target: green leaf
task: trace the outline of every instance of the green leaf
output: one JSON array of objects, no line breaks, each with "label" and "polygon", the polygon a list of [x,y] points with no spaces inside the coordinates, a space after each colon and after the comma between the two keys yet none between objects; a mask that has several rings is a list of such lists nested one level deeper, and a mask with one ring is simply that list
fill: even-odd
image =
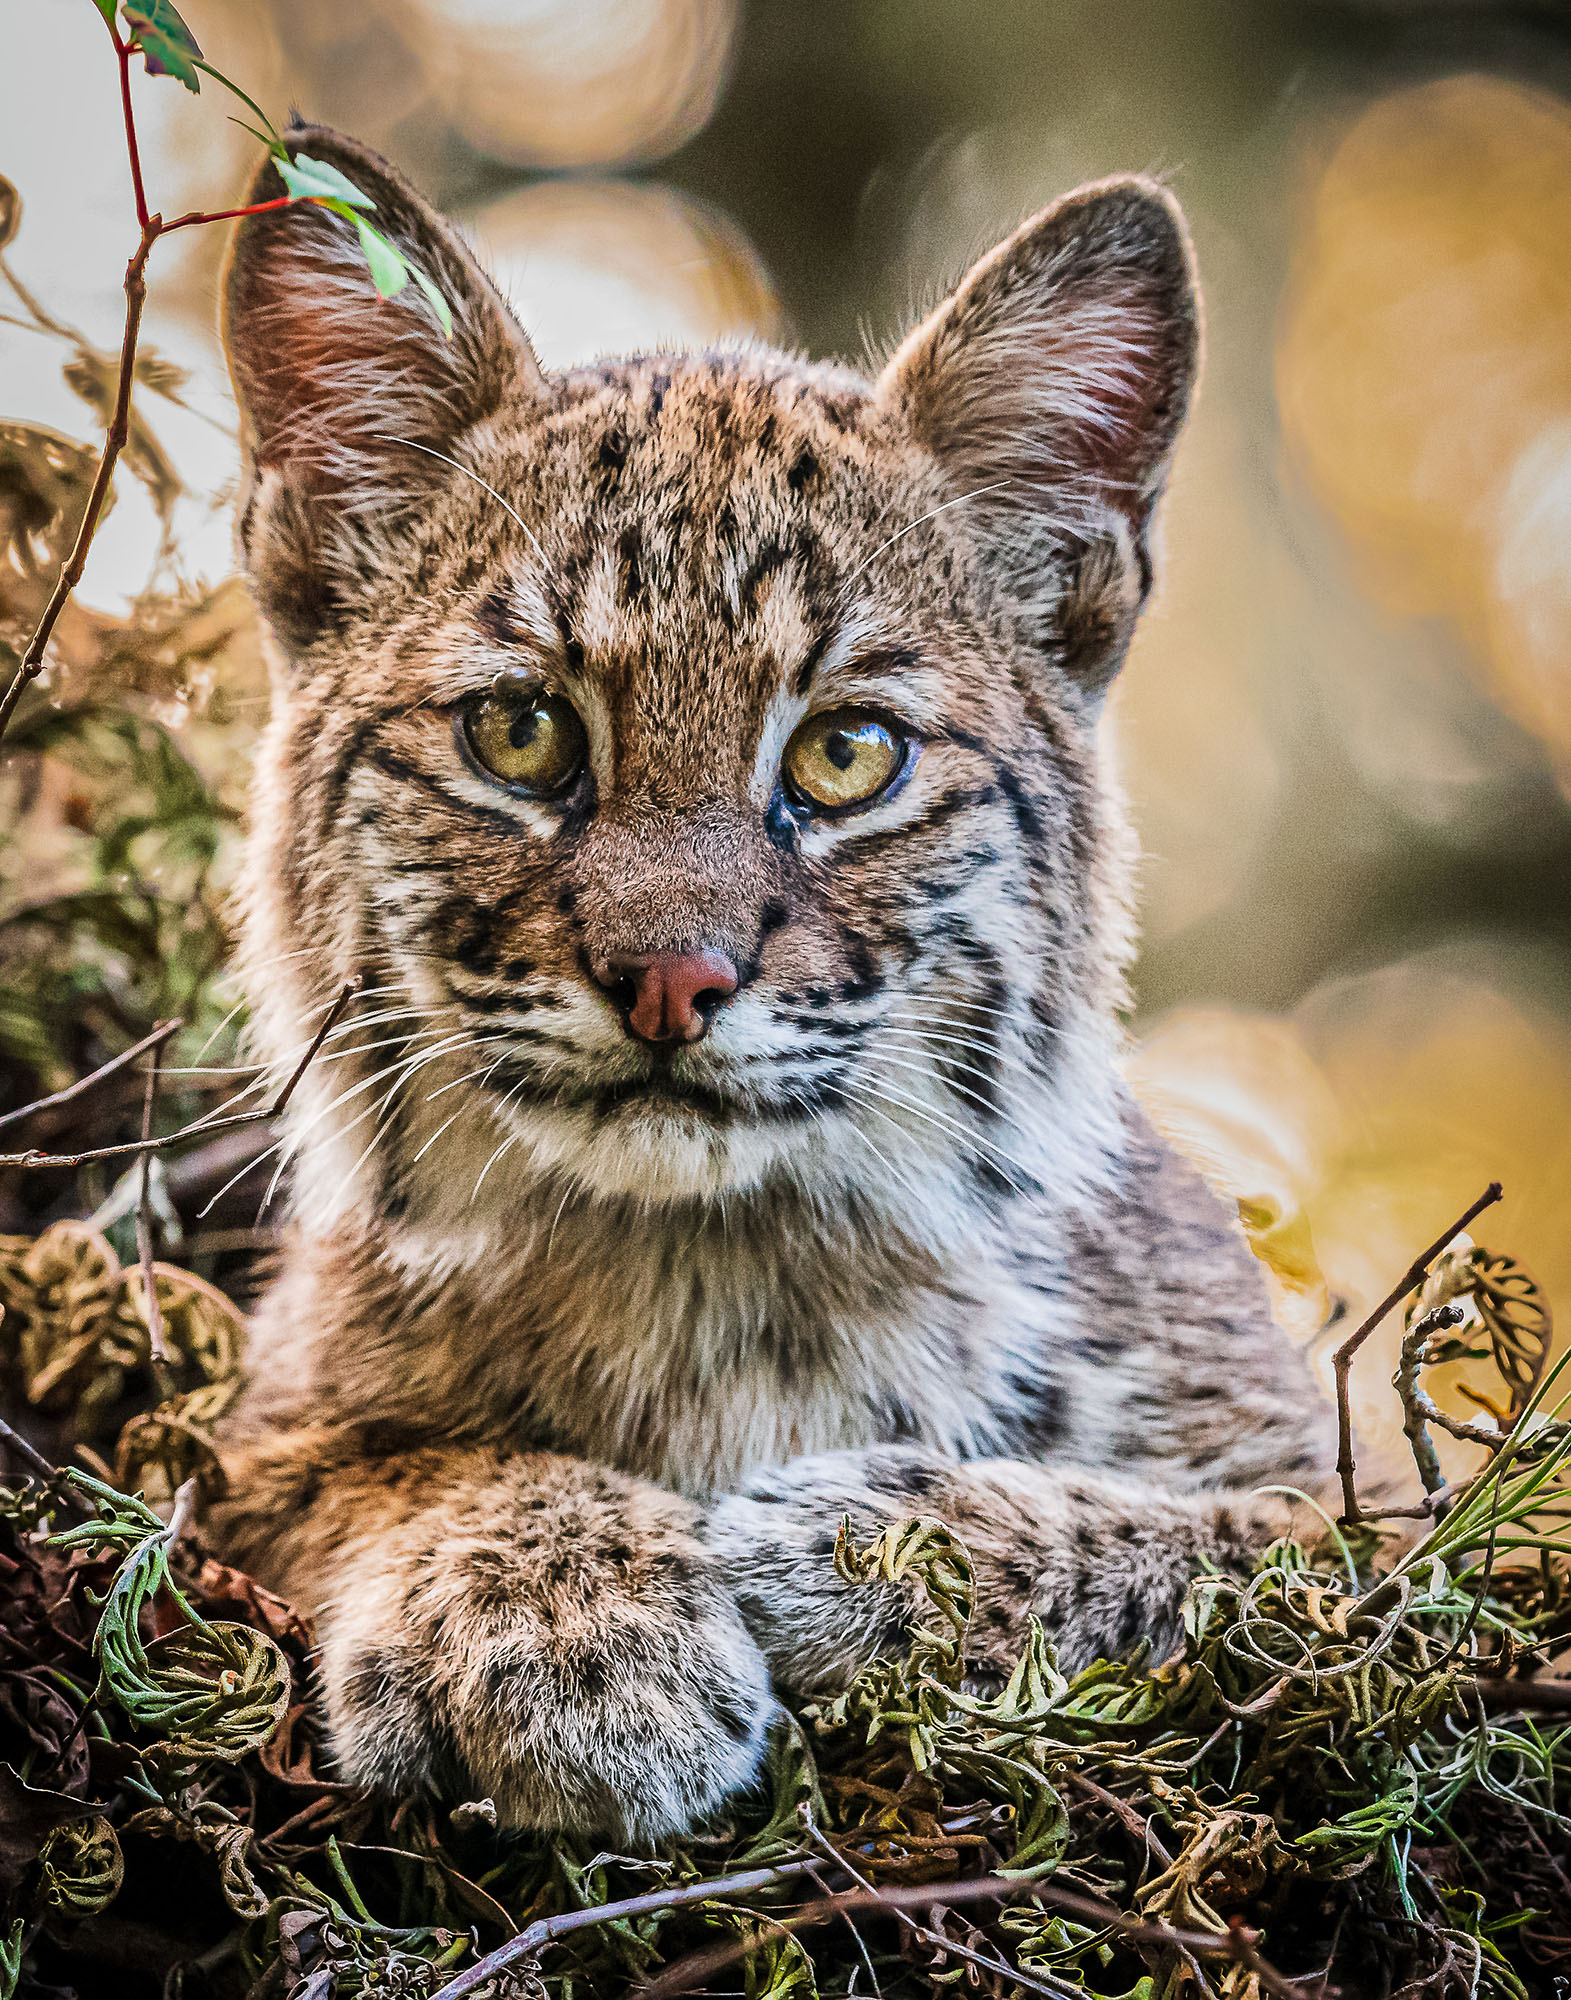
[{"label": "green leaf", "polygon": [[194,93],[200,93],[200,80],[195,65],[202,57],[202,50],[171,0],[123,0],[122,15],[144,57],[147,73],[172,75]]},{"label": "green leaf", "polygon": [[116,9],[115,0],[94,0],[94,3],[110,28],[114,28],[115,13]]},{"label": "green leaf", "polygon": [[280,157],[275,164],[292,197],[312,201],[355,223],[373,282],[382,298],[391,298],[403,291],[412,275],[432,306],[445,337],[451,338],[452,318],[448,304],[430,278],[409,261],[393,242],[363,219],[357,210],[374,210],[376,204],[332,165],[299,153],[293,160]]},{"label": "green leaf", "polygon": [[351,209],[375,210],[375,202],[359,190],[337,168],[302,153],[292,159],[278,158],[274,163],[290,194],[298,199],[338,202]]},{"label": "green leaf", "polygon": [[250,125],[243,120],[232,116],[226,121],[236,125],[251,136],[255,138],[271,151],[275,151],[277,146],[281,142]]},{"label": "green leaf", "polygon": [[451,339],[453,327],[451,311],[445,298],[434,282],[422,269],[412,263],[407,267],[432,306],[445,338]]},{"label": "green leaf", "polygon": [[399,249],[358,216],[354,218],[373,282],[382,298],[392,298],[408,284],[411,268]]},{"label": "green leaf", "polygon": [[281,155],[283,143],[271,120],[257,102],[229,78],[204,60],[198,60],[195,66],[231,93],[249,108],[266,128],[266,136],[257,134],[270,149]]}]

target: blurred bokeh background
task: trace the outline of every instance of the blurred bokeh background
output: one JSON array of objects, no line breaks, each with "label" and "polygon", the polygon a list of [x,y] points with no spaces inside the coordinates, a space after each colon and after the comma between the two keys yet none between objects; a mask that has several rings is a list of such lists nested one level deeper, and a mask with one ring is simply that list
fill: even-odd
[{"label": "blurred bokeh background", "polygon": [[[1493,1176],[1508,1197],[1481,1235],[1525,1260],[1571,1320],[1571,27],[1563,5],[1499,0],[557,0],[190,0],[186,13],[209,58],[279,117],[293,105],[388,152],[474,233],[551,365],[636,346],[750,331],[852,359],[881,343],[1021,215],[1085,178],[1135,168],[1169,176],[1193,222],[1208,300],[1208,373],[1166,510],[1163,578],[1110,717],[1146,852],[1134,1072],[1154,1109],[1275,1232],[1288,1309],[1307,1330],[1331,1293],[1369,1300]],[[169,368],[139,399],[149,434],[98,543],[52,679],[11,762],[3,924],[12,998],[0,1022],[13,1098],[123,1044],[138,1019],[201,990],[222,952],[222,904],[251,735],[266,705],[254,633],[228,574],[233,419],[213,332],[220,232],[192,231],[156,251],[146,338]],[[67,486],[72,442],[96,447],[91,354],[118,342],[120,270],[135,239],[110,48],[91,0],[50,0],[10,20],[0,98],[0,165],[23,209],[0,304],[0,511],[13,547],[0,582],[13,640],[37,592],[48,521],[28,545],[21,516],[42,507],[16,425],[52,425]],[[200,96],[137,74],[150,197],[167,212],[234,198],[255,150],[213,85]],[[185,991],[154,990],[124,921],[189,953]],[[13,1227],[64,1191],[10,1192]],[[132,729],[93,707],[112,686],[142,720]]]}]

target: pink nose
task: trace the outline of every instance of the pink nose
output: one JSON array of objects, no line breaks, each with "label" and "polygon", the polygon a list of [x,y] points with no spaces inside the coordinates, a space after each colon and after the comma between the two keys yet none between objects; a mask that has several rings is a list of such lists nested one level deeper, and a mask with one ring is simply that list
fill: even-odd
[{"label": "pink nose", "polygon": [[708,948],[684,953],[611,954],[593,963],[593,976],[621,1009],[626,1027],[633,1036],[650,1043],[695,1042],[703,1038],[718,1007],[738,989],[739,977],[732,959],[719,949]]}]

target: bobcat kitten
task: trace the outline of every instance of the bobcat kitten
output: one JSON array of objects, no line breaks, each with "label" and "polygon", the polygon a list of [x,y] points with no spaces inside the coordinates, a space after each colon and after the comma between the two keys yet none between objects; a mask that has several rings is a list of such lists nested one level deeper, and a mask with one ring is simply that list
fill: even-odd
[{"label": "bobcat kitten", "polygon": [[[1143,1120],[1119,1077],[1132,846],[1097,744],[1098,712],[1152,580],[1147,532],[1197,371],[1198,307],[1187,237],[1172,199],[1140,179],[1088,187],[1037,216],[980,263],[874,378],[745,343],[549,373],[459,237],[383,162],[329,130],[295,128],[289,145],[345,171],[452,309],[450,338],[418,288],[378,298],[349,220],[303,203],[242,222],[226,280],[225,333],[249,456],[239,540],[272,640],[275,697],[256,782],[245,900],[245,972],[261,1051],[281,1071],[296,1061],[346,979],[364,982],[291,1104],[293,1237],[255,1330],[250,1384],[225,1446],[236,1477],[220,1527],[236,1556],[316,1614],[337,1754],[347,1774],[394,1791],[493,1797],[503,1820],[643,1841],[689,1825],[755,1777],[773,1694],[834,1684],[900,1641],[911,1608],[899,1590],[843,1586],[829,1559],[842,1512],[862,1531],[917,1511],[950,1519],[978,1561],[977,1672],[1010,1660],[1034,1611],[1069,1664],[1175,1634],[1183,1590],[1201,1563],[1244,1559],[1284,1512],[1251,1486],[1323,1476],[1326,1426],[1235,1225]],[[251,199],[284,192],[269,163]]]}]

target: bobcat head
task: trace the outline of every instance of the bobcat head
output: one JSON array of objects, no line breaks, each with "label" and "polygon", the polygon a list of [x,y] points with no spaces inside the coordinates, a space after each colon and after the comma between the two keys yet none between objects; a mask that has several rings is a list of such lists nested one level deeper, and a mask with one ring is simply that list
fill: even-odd
[{"label": "bobcat head", "polygon": [[[389,302],[374,291],[349,222],[316,206],[288,206],[241,225],[226,280],[225,333],[248,449],[240,545],[274,642],[274,711],[257,783],[246,895],[248,976],[263,1046],[281,1066],[305,1043],[343,979],[365,983],[300,1092],[292,1140],[313,1208],[397,1216],[432,1233],[500,1229],[533,1196],[667,1209],[788,1188],[817,1215],[875,1214],[919,1239],[1033,1189],[1094,1185],[1115,1139],[1117,1012],[1131,936],[1124,823],[1098,762],[1096,716],[1151,580],[1147,532],[1197,370],[1198,306],[1184,224],[1166,192],[1140,179],[1088,187],[1037,216],[985,258],[871,378],[753,344],[632,357],[549,375],[461,238],[385,165],[341,136],[307,127],[288,142],[346,171],[452,307],[451,337],[415,286]],[[283,192],[266,165],[251,198]]]}]

